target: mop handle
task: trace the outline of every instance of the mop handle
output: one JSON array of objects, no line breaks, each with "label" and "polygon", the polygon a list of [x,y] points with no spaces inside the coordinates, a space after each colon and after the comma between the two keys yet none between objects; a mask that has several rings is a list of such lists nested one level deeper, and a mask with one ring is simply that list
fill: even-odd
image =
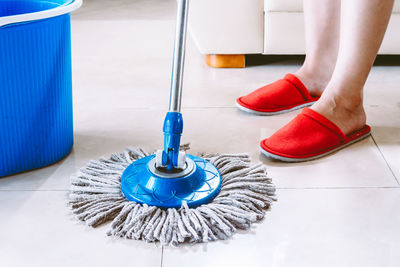
[{"label": "mop handle", "polygon": [[189,0],[177,0],[177,18],[175,36],[174,52],[173,59],[172,75],[171,84],[170,95],[169,112],[180,112],[181,110],[182,82],[183,84],[183,71],[185,55],[186,31],[187,27],[188,9]]},{"label": "mop handle", "polygon": [[179,150],[181,135],[183,131],[183,120],[181,112],[181,101],[185,52],[186,32],[187,24],[188,4],[189,0],[177,0],[177,17],[174,49],[170,97],[169,112],[167,112],[164,122],[163,128],[164,136],[164,149],[162,153],[161,161],[158,165],[166,166],[167,171],[171,171],[175,168],[182,167],[183,164],[180,159],[181,154]]}]

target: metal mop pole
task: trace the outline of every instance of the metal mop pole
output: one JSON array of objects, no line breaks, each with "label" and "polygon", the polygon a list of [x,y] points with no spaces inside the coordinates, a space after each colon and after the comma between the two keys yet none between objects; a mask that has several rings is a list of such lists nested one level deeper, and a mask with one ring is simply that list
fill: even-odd
[{"label": "metal mop pole", "polygon": [[188,6],[189,0],[177,0],[177,16],[174,51],[171,83],[169,111],[165,117],[163,129],[164,135],[164,148],[161,162],[157,165],[165,166],[168,172],[172,171],[175,168],[180,168],[184,167],[185,161],[185,154],[179,151],[181,135],[183,131],[183,120],[181,112],[181,102],[184,64],[186,36],[188,13]]},{"label": "metal mop pole", "polygon": [[182,85],[183,81],[183,72],[185,56],[186,33],[187,29],[188,7],[189,0],[178,0],[176,29],[175,34],[175,40],[173,62],[170,97],[169,112],[180,112],[181,108]]}]

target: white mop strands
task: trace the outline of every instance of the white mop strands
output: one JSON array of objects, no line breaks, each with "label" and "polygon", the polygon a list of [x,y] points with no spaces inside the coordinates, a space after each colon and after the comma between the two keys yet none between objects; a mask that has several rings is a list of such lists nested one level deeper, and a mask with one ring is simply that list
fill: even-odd
[{"label": "white mop strands", "polygon": [[123,172],[132,162],[149,155],[142,150],[128,149],[122,153],[113,155],[108,159],[102,158],[96,161],[92,160],[75,176],[71,178],[70,198],[69,203],[73,212],[79,220],[85,221],[87,225],[94,227],[112,220],[111,225],[107,233],[109,235],[130,239],[135,239],[175,246],[184,242],[205,242],[226,239],[233,235],[238,229],[248,229],[253,222],[260,221],[271,204],[275,199],[275,189],[271,179],[267,175],[265,167],[261,164],[255,165],[251,164],[249,154],[227,154],[204,157],[216,166],[222,177],[221,193],[211,202],[192,209],[185,205],[178,209],[164,209],[137,203],[127,200],[121,191],[121,176]]}]

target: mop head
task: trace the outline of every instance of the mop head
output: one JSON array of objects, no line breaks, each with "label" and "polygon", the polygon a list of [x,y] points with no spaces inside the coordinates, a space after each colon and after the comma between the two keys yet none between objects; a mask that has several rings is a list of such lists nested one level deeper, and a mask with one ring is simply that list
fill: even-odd
[{"label": "mop head", "polygon": [[149,155],[142,150],[128,149],[122,153],[113,155],[108,159],[102,158],[96,161],[92,160],[74,176],[71,179],[70,199],[69,203],[72,210],[79,220],[86,222],[88,226],[95,227],[112,220],[107,235],[150,242],[159,242],[163,245],[175,246],[184,242],[206,242],[226,239],[233,235],[238,229],[248,229],[253,223],[261,220],[275,199],[275,188],[267,174],[265,167],[261,164],[251,164],[249,154],[227,154],[207,156],[202,156],[214,165],[220,172],[222,181],[221,192],[209,203],[191,209],[184,203],[180,209],[170,208],[166,209],[130,201],[126,199],[121,191],[121,176],[123,172],[132,162]]}]

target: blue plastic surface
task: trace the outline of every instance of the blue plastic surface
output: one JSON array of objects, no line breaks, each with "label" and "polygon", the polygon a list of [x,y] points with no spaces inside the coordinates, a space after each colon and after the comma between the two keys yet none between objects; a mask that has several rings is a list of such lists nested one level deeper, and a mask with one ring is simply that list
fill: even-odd
[{"label": "blue plastic surface", "polygon": [[[68,13],[60,16],[29,22],[11,24],[0,27],[0,177],[48,165],[59,160],[68,154],[72,148],[73,142],[72,101],[71,56],[70,23],[70,17]],[[7,16],[35,12],[50,9],[71,2],[70,0],[54,0],[48,1],[34,0],[0,1],[0,16]]]},{"label": "blue plastic surface", "polygon": [[151,172],[148,167],[149,162],[156,156],[152,155],[138,160],[132,163],[124,172],[121,178],[121,189],[125,196],[128,200],[152,206],[156,206],[164,208],[180,208],[183,202],[187,203],[189,207],[195,207],[210,202],[220,192],[221,184],[221,178],[220,174],[214,165],[202,158],[190,155],[186,155],[189,159],[193,160],[195,164],[195,168],[193,172],[185,176],[176,178],[166,178],[160,177]]},{"label": "blue plastic surface", "polygon": [[162,160],[162,164],[166,166],[167,170],[171,170],[176,167],[177,167],[178,163],[177,164],[178,159],[180,144],[181,135],[183,131],[183,118],[181,113],[175,112],[168,112],[166,115],[163,126],[164,138],[164,148]]},{"label": "blue plastic surface", "polygon": [[51,0],[47,1],[41,0],[0,0],[0,17],[8,16],[24,14],[37,12],[51,9],[59,6],[68,4],[72,2],[72,0]]}]

